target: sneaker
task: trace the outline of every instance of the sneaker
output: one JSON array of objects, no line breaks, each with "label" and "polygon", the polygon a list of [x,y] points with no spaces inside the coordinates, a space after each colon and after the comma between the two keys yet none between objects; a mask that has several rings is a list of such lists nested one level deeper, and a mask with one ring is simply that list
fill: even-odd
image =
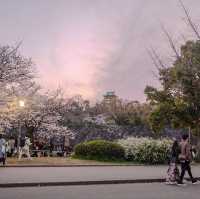
[{"label": "sneaker", "polygon": [[186,184],[182,182],[178,182],[177,185],[180,186],[186,186]]},{"label": "sneaker", "polygon": [[200,182],[200,181],[199,181],[195,179],[193,179],[192,182],[192,184],[199,184]]},{"label": "sneaker", "polygon": [[164,183],[167,185],[176,185],[178,183],[176,182],[170,182],[168,181]]}]

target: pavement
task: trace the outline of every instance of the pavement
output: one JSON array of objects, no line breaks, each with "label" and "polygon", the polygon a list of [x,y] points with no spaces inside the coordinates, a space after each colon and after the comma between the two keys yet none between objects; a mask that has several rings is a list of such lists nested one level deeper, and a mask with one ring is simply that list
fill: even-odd
[{"label": "pavement", "polygon": [[200,191],[200,185],[193,185],[189,184],[185,187],[172,186],[166,185],[159,183],[154,183],[152,184],[129,184],[123,185],[125,184],[115,185],[97,185],[83,186],[51,187],[40,187],[18,188],[0,188],[0,198],[3,199],[37,199],[35,198],[42,199],[101,199],[171,199],[199,199]]},{"label": "pavement", "polygon": [[[48,186],[77,185],[117,184],[139,183],[150,182],[164,182],[166,174],[167,166],[103,166],[79,167],[73,166],[75,167],[0,167],[0,187],[25,187],[32,186],[30,187],[39,186]],[[192,169],[195,177],[200,177],[200,166],[193,166]]]}]

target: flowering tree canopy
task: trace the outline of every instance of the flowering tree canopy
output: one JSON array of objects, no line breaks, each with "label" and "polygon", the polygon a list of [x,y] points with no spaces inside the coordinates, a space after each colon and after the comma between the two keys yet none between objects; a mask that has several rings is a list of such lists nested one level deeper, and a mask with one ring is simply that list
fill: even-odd
[{"label": "flowering tree canopy", "polygon": [[[6,132],[7,129],[16,129],[20,126],[24,127],[27,133],[32,137],[37,136],[48,137],[52,135],[67,135],[73,138],[73,133],[65,126],[61,125],[61,110],[64,104],[64,100],[59,90],[51,93],[50,92],[42,93],[39,85],[35,81],[35,68],[33,63],[31,59],[25,58],[19,54],[18,47],[14,48],[7,46],[0,47],[0,84],[1,88],[0,97],[0,130]],[[19,102],[24,102],[20,106]]]},{"label": "flowering tree canopy", "polygon": [[[0,46],[0,89],[1,87],[0,94],[0,123],[1,129],[6,126],[10,126],[10,119],[14,120],[16,116],[14,111],[15,101],[17,97],[16,93],[17,95],[16,88],[22,87],[26,85],[30,85],[30,83],[33,79],[35,75],[35,68],[33,63],[31,59],[25,58],[19,54],[18,50],[18,46],[15,48],[8,46]],[[24,92],[26,91],[25,89]]]}]

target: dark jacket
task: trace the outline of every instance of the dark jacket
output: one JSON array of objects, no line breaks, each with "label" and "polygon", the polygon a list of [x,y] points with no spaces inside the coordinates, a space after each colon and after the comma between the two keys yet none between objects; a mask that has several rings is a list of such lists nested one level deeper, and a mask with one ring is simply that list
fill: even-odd
[{"label": "dark jacket", "polygon": [[172,148],[171,153],[170,162],[173,163],[178,163],[179,161],[180,147],[175,147],[177,148]]}]

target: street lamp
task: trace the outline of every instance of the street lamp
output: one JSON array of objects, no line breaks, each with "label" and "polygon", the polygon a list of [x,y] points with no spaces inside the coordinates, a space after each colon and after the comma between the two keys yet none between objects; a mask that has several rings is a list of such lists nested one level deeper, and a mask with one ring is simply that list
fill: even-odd
[{"label": "street lamp", "polygon": [[[21,138],[21,123],[19,119],[19,129],[18,140],[17,145],[18,155],[19,153],[20,144]],[[25,106],[25,102],[23,100],[19,100],[19,102],[18,103],[20,108],[26,107]]]},{"label": "street lamp", "polygon": [[19,105],[22,109],[25,105],[25,102],[23,100],[19,100]]}]

